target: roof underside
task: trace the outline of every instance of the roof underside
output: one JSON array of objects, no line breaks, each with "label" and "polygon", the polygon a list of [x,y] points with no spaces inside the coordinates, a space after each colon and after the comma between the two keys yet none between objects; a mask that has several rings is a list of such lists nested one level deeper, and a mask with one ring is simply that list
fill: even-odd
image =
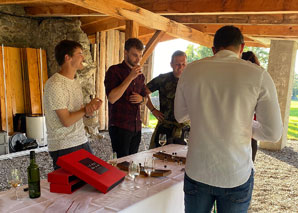
[{"label": "roof underside", "polygon": [[298,4],[296,0],[261,0],[257,1],[245,0],[155,0],[55,0],[48,1],[35,0],[0,0],[0,5],[5,5],[9,4],[18,5],[22,5],[25,9],[26,15],[30,16],[45,17],[79,17],[82,23],[82,29],[91,38],[97,32],[113,29],[118,29],[125,32],[127,20],[135,21],[139,26],[139,38],[147,42],[157,30],[166,32],[166,36],[163,36],[163,41],[177,37],[207,46],[211,46],[213,36],[217,29],[224,25],[235,25],[241,29],[245,37],[245,41],[248,46],[258,46],[269,47],[270,41],[274,39],[283,40],[291,40],[298,41]]}]

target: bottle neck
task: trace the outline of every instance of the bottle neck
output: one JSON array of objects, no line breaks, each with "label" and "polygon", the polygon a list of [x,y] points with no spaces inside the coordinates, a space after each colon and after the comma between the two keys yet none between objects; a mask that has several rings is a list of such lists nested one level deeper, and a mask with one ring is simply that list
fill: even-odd
[{"label": "bottle neck", "polygon": [[36,152],[32,151],[30,153],[30,164],[36,164],[35,161],[35,153]]},{"label": "bottle neck", "polygon": [[36,164],[35,159],[36,158],[31,158],[30,160],[30,164]]}]

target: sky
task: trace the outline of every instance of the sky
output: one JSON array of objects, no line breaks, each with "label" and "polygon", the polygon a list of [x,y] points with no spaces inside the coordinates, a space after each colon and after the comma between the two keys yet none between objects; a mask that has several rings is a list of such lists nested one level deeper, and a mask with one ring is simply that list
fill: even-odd
[{"label": "sky", "polygon": [[[159,74],[169,72],[173,70],[170,66],[171,55],[177,50],[185,51],[187,47],[189,44],[193,44],[196,46],[198,45],[182,39],[175,39],[170,41],[160,42],[156,47],[154,53],[154,63],[153,68],[154,66],[153,77],[155,77],[159,75]],[[296,56],[296,61],[295,72],[298,73],[298,50]]]}]

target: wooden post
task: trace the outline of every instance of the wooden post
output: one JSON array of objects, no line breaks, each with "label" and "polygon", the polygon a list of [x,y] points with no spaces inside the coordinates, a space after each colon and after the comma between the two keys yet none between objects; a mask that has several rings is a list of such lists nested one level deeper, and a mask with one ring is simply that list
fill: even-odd
[{"label": "wooden post", "polygon": [[125,33],[121,32],[120,33],[120,42],[119,46],[120,44],[119,49],[119,62],[122,62],[124,59],[124,51],[125,37]]},{"label": "wooden post", "polygon": [[105,66],[106,62],[106,34],[108,34],[104,31],[103,30],[100,34],[100,46],[99,51],[100,51],[98,64],[99,68],[98,90],[98,96],[103,102],[101,107],[99,110],[99,116],[100,130],[106,130],[106,124],[108,120],[106,117],[106,99],[104,83],[106,68]]},{"label": "wooden post", "polygon": [[139,32],[139,25],[138,23],[134,21],[129,20],[127,21],[126,22],[125,38],[125,41],[130,38],[138,38]]},{"label": "wooden post", "polygon": [[[145,84],[149,82],[150,81],[152,77],[153,67],[153,58],[154,58],[152,54],[151,54],[146,61],[143,66],[143,73],[145,77]],[[147,126],[149,123],[149,111],[146,105],[141,105],[141,117],[143,124]]]}]

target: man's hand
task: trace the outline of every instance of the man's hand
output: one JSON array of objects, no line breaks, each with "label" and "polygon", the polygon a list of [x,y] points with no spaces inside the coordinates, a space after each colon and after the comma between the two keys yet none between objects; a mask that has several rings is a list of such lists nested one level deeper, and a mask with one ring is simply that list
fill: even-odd
[{"label": "man's hand", "polygon": [[133,80],[138,77],[138,76],[142,74],[141,68],[143,68],[141,66],[137,65],[132,68],[130,73],[128,77],[132,80]]},{"label": "man's hand", "polygon": [[129,101],[133,104],[137,104],[143,102],[143,96],[140,95],[140,94],[133,92],[132,91],[132,95],[129,96]]},{"label": "man's hand", "polygon": [[152,113],[158,120],[159,121],[163,121],[164,119],[164,114],[159,111],[160,110],[154,109],[152,112]]},{"label": "man's hand", "polygon": [[93,115],[92,114],[93,112],[99,109],[102,104],[102,100],[98,99],[99,98],[95,98],[91,100],[92,101],[88,103],[85,107],[85,112],[87,116]]}]

